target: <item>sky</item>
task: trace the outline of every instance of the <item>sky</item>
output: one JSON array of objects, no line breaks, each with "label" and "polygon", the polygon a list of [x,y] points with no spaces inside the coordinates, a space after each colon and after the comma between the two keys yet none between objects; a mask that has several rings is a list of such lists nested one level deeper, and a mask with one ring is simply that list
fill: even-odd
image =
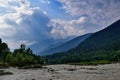
[{"label": "sky", "polygon": [[12,49],[16,48],[21,44],[23,43],[29,46],[33,45],[37,43],[43,44],[41,43],[46,43],[50,41],[56,41],[60,39],[65,39],[71,36],[79,36],[84,34],[98,31],[106,27],[115,21],[119,19],[120,19],[120,0],[0,0],[0,39],[1,37],[3,41],[7,42],[10,48]]}]

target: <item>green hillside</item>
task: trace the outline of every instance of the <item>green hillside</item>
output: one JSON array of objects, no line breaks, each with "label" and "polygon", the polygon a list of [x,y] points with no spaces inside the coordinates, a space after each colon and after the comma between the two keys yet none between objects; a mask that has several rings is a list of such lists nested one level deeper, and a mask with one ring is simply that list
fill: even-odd
[{"label": "green hillside", "polygon": [[66,52],[59,53],[53,54],[55,55],[46,56],[47,61],[50,63],[65,63],[80,62],[87,61],[85,62],[89,61],[104,60],[112,60],[114,61],[113,57],[114,59],[113,55],[115,56],[117,52],[117,56],[120,56],[118,55],[120,48],[120,20],[117,21],[106,28],[102,30],[95,33],[80,44],[77,47]]}]

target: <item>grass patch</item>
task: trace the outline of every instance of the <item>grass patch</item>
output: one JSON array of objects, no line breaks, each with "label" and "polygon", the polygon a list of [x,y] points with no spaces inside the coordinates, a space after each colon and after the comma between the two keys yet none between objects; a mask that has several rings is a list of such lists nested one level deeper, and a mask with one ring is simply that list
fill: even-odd
[{"label": "grass patch", "polygon": [[0,70],[0,76],[7,75],[12,75],[14,73],[8,72],[3,71],[5,70]]},{"label": "grass patch", "polygon": [[9,68],[9,65],[8,64],[4,64],[0,62],[0,69]]},{"label": "grass patch", "polygon": [[32,66],[27,66],[19,67],[19,69],[33,69],[42,68],[42,65],[30,65]]}]

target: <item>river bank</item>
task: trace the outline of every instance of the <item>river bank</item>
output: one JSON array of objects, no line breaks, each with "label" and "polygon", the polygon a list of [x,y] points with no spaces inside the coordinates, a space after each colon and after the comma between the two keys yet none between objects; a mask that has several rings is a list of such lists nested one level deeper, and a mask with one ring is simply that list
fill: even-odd
[{"label": "river bank", "polygon": [[8,75],[0,76],[0,80],[120,80],[120,64],[118,63],[114,64],[108,64],[104,65],[92,66],[87,66],[71,65],[53,65],[45,66],[44,68],[40,69],[41,68],[37,69],[21,69],[15,68],[1,69],[5,71],[11,72],[13,73],[12,75]]}]

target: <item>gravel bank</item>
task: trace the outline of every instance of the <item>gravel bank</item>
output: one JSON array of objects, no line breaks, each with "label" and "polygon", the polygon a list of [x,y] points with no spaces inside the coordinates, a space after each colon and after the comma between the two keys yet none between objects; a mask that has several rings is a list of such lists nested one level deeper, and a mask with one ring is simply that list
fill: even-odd
[{"label": "gravel bank", "polygon": [[13,73],[15,74],[11,75],[0,76],[0,80],[120,80],[120,64],[118,63],[116,64],[110,64],[95,66],[82,66],[66,65],[54,65],[46,66],[46,68],[42,69],[20,69],[22,70],[15,68],[4,69],[2,70],[8,71]]}]

